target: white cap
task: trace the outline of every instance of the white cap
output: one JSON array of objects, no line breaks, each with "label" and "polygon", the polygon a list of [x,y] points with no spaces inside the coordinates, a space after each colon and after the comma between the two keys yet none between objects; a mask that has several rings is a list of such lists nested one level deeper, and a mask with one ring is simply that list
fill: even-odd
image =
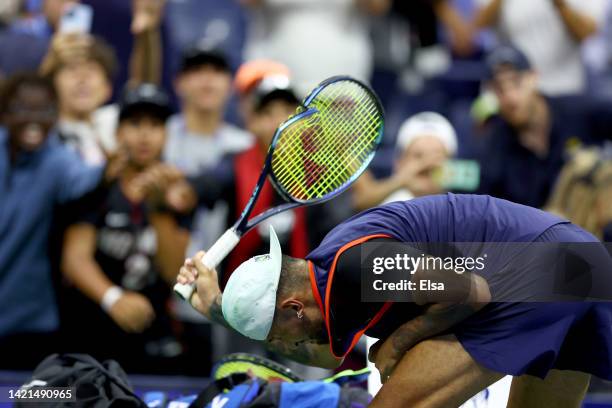
[{"label": "white cap", "polygon": [[403,151],[407,149],[417,138],[425,136],[432,136],[438,138],[446,148],[447,152],[452,156],[456,154],[457,150],[457,138],[456,133],[452,125],[446,118],[439,114],[434,112],[421,112],[407,119],[401,126],[399,130],[396,145]]},{"label": "white cap", "polygon": [[222,296],[222,312],[227,323],[234,329],[248,338],[261,341],[266,339],[272,326],[276,305],[276,296],[281,272],[282,256],[280,244],[274,229],[270,225],[270,254],[255,256],[244,262],[233,272],[228,281]]}]

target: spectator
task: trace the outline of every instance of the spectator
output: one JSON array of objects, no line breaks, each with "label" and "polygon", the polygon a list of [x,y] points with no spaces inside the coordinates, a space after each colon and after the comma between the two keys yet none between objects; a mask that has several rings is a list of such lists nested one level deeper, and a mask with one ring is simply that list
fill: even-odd
[{"label": "spectator", "polygon": [[587,230],[603,241],[611,239],[605,233],[609,234],[612,223],[612,175],[612,152],[597,148],[589,149],[581,149],[574,153],[559,175],[559,179],[551,196],[546,206],[546,210],[560,215]]},{"label": "spectator", "polygon": [[[185,51],[182,58],[181,67],[174,81],[176,94],[180,97],[181,112],[169,118],[167,130],[168,137],[164,151],[164,157],[166,161],[175,165],[189,176],[194,176],[204,171],[213,169],[225,155],[239,153],[252,145],[252,137],[246,132],[224,121],[225,110],[231,92],[232,74],[227,60],[220,51],[196,46]],[[186,369],[192,374],[201,375],[211,365],[211,327],[201,315],[197,313],[185,302],[177,301],[174,306],[175,315],[183,324],[184,341],[189,354],[186,359],[195,363]],[[211,209],[201,206],[195,210],[191,227],[191,237],[187,252],[187,256],[192,256],[203,248],[209,248],[227,227],[228,211],[228,204],[220,199]]]},{"label": "spectator", "polygon": [[[229,206],[227,224],[231,225],[237,219],[250,197],[264,163],[265,154],[279,124],[293,114],[298,104],[298,100],[290,87],[288,67],[265,59],[245,63],[238,70],[234,83],[240,97],[240,107],[247,129],[256,138],[256,143],[247,150],[224,158],[214,170],[205,172],[192,179],[201,204],[211,208],[221,201]],[[305,253],[308,249],[308,235],[306,229],[306,211],[302,208],[282,213],[268,220],[276,228],[281,244],[288,253]],[[223,274],[221,279],[225,282],[233,270],[244,260],[259,253],[264,247],[269,229],[268,224],[264,222],[245,236],[222,265]],[[215,327],[212,335],[214,354],[218,359],[225,353],[249,350],[256,352],[262,352],[260,345],[239,337],[222,327]],[[270,184],[266,181],[253,212],[258,213],[282,201]]]},{"label": "spectator", "polygon": [[10,26],[10,30],[13,32],[32,36],[48,42],[54,32],[58,29],[60,21],[66,7],[73,3],[79,3],[79,0],[42,0],[42,7],[40,14],[30,15],[17,20]]},{"label": "spectator", "polygon": [[[118,109],[116,105],[103,106],[112,97],[112,81],[117,68],[117,63],[114,50],[101,39],[85,34],[60,34],[53,36],[50,48],[41,66],[41,72],[52,77],[58,94],[59,104],[59,130],[62,140],[76,148],[87,163],[98,164],[104,160],[104,153],[115,150],[115,134],[117,123]],[[134,1],[133,21],[135,40],[130,63],[131,67],[129,87],[143,82],[159,83],[161,72],[159,29],[162,7],[161,3],[154,7],[149,7],[149,2]]]},{"label": "spectator", "polygon": [[481,166],[481,192],[527,205],[541,207],[546,201],[553,185],[564,163],[568,150],[580,144],[589,145],[601,144],[612,135],[612,107],[609,102],[586,96],[549,97],[539,92],[537,86],[538,76],[523,53],[510,46],[502,46],[491,53],[487,59],[490,75],[487,85],[493,90],[499,103],[499,115],[489,121],[480,149],[479,158]]},{"label": "spectator", "polygon": [[[58,312],[51,277],[47,248],[50,227],[54,216],[54,206],[74,200],[93,190],[102,180],[102,168],[86,167],[75,154],[61,145],[52,130],[57,117],[57,104],[54,90],[49,82],[32,74],[22,74],[9,78],[6,82],[0,98],[0,119],[5,128],[0,131],[0,227],[2,238],[0,245],[0,309],[2,313],[0,320],[0,360],[3,368],[31,368],[43,357],[54,350],[54,335],[58,327]],[[115,164],[108,163],[107,178]]]},{"label": "spectator", "polygon": [[324,79],[333,75],[346,74],[365,81],[369,80],[372,68],[372,49],[367,28],[366,15],[379,15],[385,13],[390,5],[390,0],[318,0],[305,2],[300,0],[242,0],[243,4],[250,7],[253,13],[250,30],[245,48],[245,55],[247,60],[266,58],[282,62],[291,69],[296,89],[299,95],[303,96]]},{"label": "spectator", "polygon": [[103,163],[105,151],[111,152],[116,149],[115,134],[117,119],[117,107],[114,105],[102,106],[110,100],[112,92],[112,78],[116,68],[116,62],[113,50],[103,40],[82,35],[59,35],[54,38],[50,51],[43,66],[43,72],[51,77],[58,95],[59,109],[59,117],[58,128],[61,140],[75,149],[86,162],[93,164]]},{"label": "spectator", "polygon": [[[225,154],[239,153],[252,145],[252,137],[246,132],[224,121],[225,108],[230,96],[232,76],[227,60],[219,51],[195,47],[184,52],[181,69],[175,80],[175,90],[181,101],[181,112],[171,117],[168,123],[168,138],[164,151],[165,160],[177,166],[188,175],[192,176],[215,166]],[[189,249],[190,256],[203,248],[208,248],[224,230],[227,208],[221,203],[211,210],[199,209],[194,218],[192,239]]]},{"label": "spectator", "polygon": [[64,274],[82,294],[74,299],[72,319],[69,323],[72,327],[73,350],[90,353],[99,358],[115,358],[126,368],[139,372],[169,372],[177,368],[180,346],[173,337],[166,306],[171,292],[169,284],[173,283],[184,256],[189,236],[186,220],[177,214],[176,197],[178,193],[178,207],[185,209],[182,205],[181,190],[187,186],[180,173],[159,161],[165,140],[165,122],[170,113],[167,96],[152,84],[144,84],[126,93],[122,103],[117,138],[127,152],[129,162],[95,209],[87,208],[77,222],[68,228],[65,240],[63,266]]},{"label": "spectator", "polygon": [[28,71],[37,69],[44,57],[49,45],[51,37],[57,28],[65,6],[72,2],[77,4],[78,0],[42,0],[42,12],[15,20],[4,30],[0,32],[0,48],[2,52],[0,56],[0,78],[14,74],[21,71]]},{"label": "spectator", "polygon": [[[266,153],[278,126],[296,111],[298,100],[291,87],[288,67],[273,61],[263,60],[254,60],[241,65],[236,75],[235,86],[240,96],[240,106],[248,131],[256,138],[256,143],[247,150],[224,160],[216,170],[199,178],[198,195],[205,205],[211,206],[221,198],[230,204],[229,218],[232,224],[246,205],[257,182]],[[287,253],[301,253],[307,251],[307,237],[304,208],[283,213],[269,219],[269,223],[274,224],[281,244]],[[269,228],[267,223],[262,223],[258,228],[244,237],[226,260],[224,281],[228,278],[230,273],[246,259],[257,254],[264,248]],[[253,212],[258,213],[282,200],[269,183],[265,183]]]},{"label": "spectator", "polygon": [[539,74],[539,89],[549,95],[571,94],[584,92],[586,85],[585,72],[581,57],[580,45],[586,39],[596,33],[605,15],[606,0],[559,0],[541,1],[519,0],[477,0],[482,5],[475,19],[475,25],[480,28],[491,27],[496,28],[501,40],[507,43],[513,43],[526,54]]},{"label": "spectator", "polygon": [[3,26],[9,24],[13,21],[20,11],[21,5],[21,0],[5,0],[0,6],[0,26]]},{"label": "spectator", "polygon": [[434,176],[434,172],[449,158],[455,155],[457,150],[457,137],[451,124],[442,115],[432,112],[423,112],[413,116],[405,121],[400,128],[397,139],[398,159],[393,173],[389,178],[382,180],[376,180],[368,170],[358,179],[353,188],[353,194],[354,206],[359,210],[364,210],[378,205],[385,202],[408,200],[413,198],[442,192],[442,188]]}]

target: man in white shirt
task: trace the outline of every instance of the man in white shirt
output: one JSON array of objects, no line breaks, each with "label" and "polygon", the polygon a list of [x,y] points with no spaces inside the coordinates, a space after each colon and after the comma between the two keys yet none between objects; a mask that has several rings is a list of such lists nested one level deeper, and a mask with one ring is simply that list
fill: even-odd
[{"label": "man in white shirt", "polygon": [[502,41],[511,43],[525,53],[540,75],[540,90],[549,95],[555,95],[579,93],[585,90],[586,84],[585,72],[581,56],[581,45],[584,40],[596,33],[604,17],[607,4],[606,0],[477,0],[481,7],[476,16],[475,25],[480,28],[491,27],[496,29]]},{"label": "man in white shirt", "polygon": [[297,92],[304,96],[323,79],[333,75],[346,74],[365,81],[370,79],[372,67],[372,49],[366,16],[384,13],[391,4],[390,0],[242,0],[241,3],[250,7],[252,12],[250,30],[245,48],[245,60],[268,59],[280,62],[288,66],[292,73],[293,82]]}]

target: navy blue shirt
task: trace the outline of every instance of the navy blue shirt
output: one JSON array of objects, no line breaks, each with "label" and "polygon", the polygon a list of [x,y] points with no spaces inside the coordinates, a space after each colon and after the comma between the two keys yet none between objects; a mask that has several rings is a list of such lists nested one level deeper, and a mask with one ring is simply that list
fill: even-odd
[{"label": "navy blue shirt", "polygon": [[51,278],[49,257],[47,252],[49,233],[54,215],[54,207],[78,198],[95,188],[101,179],[102,168],[87,167],[73,151],[61,145],[56,137],[50,137],[35,153],[21,153],[11,165],[9,158],[8,139],[5,131],[0,129],[0,337],[16,333],[54,331],[58,325],[58,315]]},{"label": "navy blue shirt", "polygon": [[580,143],[584,145],[600,145],[606,140],[612,140],[612,102],[584,96],[569,96],[565,97],[547,97],[551,118],[551,128],[549,136],[549,154],[544,158],[540,158],[519,143],[516,131],[500,117],[493,118],[489,124],[478,158],[481,165],[481,182],[479,193],[490,195],[533,207],[541,207],[545,204],[558,175],[567,158],[568,149]]},{"label": "navy blue shirt", "polygon": [[[550,227],[570,222],[539,210],[488,196],[476,195],[457,195],[449,193],[444,195],[429,196],[403,202],[395,202],[367,210],[341,223],[328,234],[317,248],[308,254],[306,258],[310,263],[311,281],[315,298],[320,301],[332,341],[332,351],[339,357],[351,349],[350,345],[357,333],[367,327],[366,334],[384,339],[397,326],[397,322],[406,322],[410,316],[418,311],[408,303],[393,306],[380,304],[365,305],[361,323],[342,329],[342,321],[355,322],[347,316],[355,317],[355,311],[360,307],[359,270],[354,270],[352,279],[347,278],[351,273],[334,269],[334,260],[352,245],[357,245],[367,237],[372,238],[384,236],[400,242],[420,243],[443,242],[481,243],[490,242],[531,242]],[[479,243],[470,249],[480,254],[481,247]],[[494,262],[489,258],[488,265],[495,272]],[[340,278],[340,285],[330,284]],[[327,299],[328,291],[333,300]]]}]

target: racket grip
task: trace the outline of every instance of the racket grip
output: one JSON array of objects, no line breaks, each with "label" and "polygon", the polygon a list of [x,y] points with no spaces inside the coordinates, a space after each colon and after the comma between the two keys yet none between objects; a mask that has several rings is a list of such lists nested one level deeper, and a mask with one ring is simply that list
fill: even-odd
[{"label": "racket grip", "polygon": [[[233,228],[230,228],[221,236],[205,254],[202,258],[203,263],[208,269],[213,269],[220,264],[223,260],[236,246],[240,240],[240,237]],[[176,283],[173,290],[183,299],[188,301],[191,297],[196,288],[195,283],[189,284],[184,284]]]}]

